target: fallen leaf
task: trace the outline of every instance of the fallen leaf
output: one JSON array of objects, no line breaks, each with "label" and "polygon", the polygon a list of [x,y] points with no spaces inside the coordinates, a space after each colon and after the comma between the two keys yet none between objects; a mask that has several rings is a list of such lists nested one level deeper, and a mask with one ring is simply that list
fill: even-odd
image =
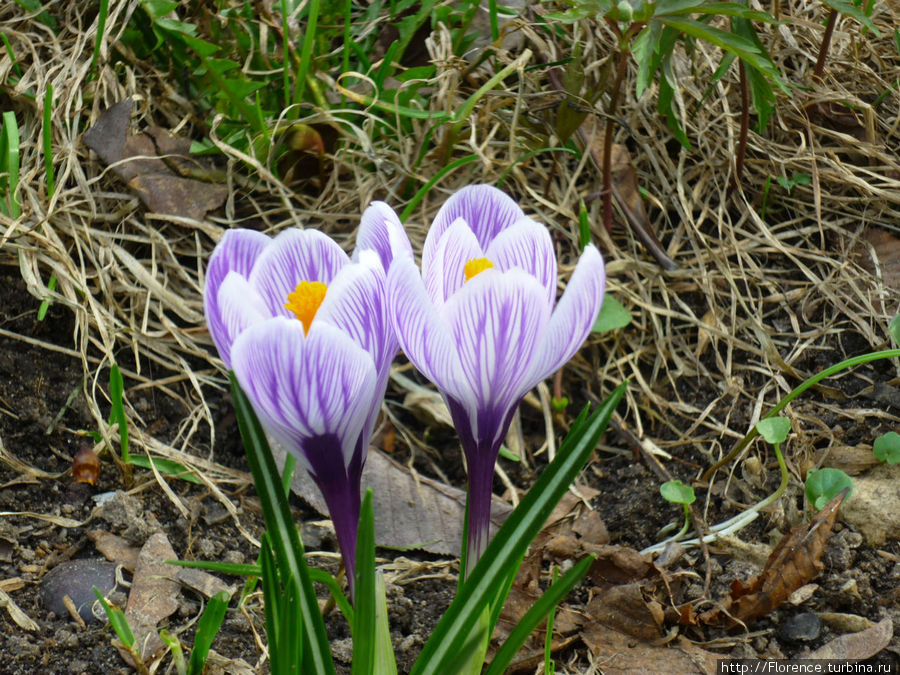
[{"label": "fallen leaf", "polygon": [[657,600],[645,598],[641,583],[630,583],[611,587],[595,594],[585,611],[591,620],[631,636],[650,641],[660,639],[664,613],[662,605]]},{"label": "fallen leaf", "polygon": [[[866,230],[863,236],[864,242],[860,242],[851,255],[863,268],[873,275],[881,278],[885,286],[893,290],[900,290],[900,240],[896,236],[885,230],[875,227],[871,227]],[[880,312],[885,310],[882,301],[873,298],[873,307]]]},{"label": "fallen leaf", "polygon": [[133,572],[137,564],[140,552],[140,548],[131,544],[125,539],[104,530],[94,530],[87,531],[87,536],[93,543],[98,552],[111,562],[121,565],[129,572]]},{"label": "fallen leaf", "polygon": [[635,673],[678,673],[682,675],[712,675],[717,672],[717,662],[729,659],[699,648],[683,638],[678,638],[673,645],[664,647],[656,646],[623,634],[599,623],[590,623],[582,633],[582,639],[605,675],[631,675]]},{"label": "fallen leaf", "polygon": [[733,579],[730,596],[721,603],[721,607],[706,612],[698,617],[701,623],[734,627],[768,614],[788,599],[793,592],[805,585],[821,573],[824,568],[821,558],[835,521],[838,510],[848,491],[844,490],[827,504],[810,522],[796,526],[781,541],[772,552],[762,572],[745,583],[738,579]]},{"label": "fallen leaf", "polygon": [[881,621],[867,629],[860,632],[844,634],[838,637],[809,654],[808,659],[845,659],[854,661],[870,658],[889,645],[893,636],[893,625],[890,617],[885,617]]},{"label": "fallen leaf", "polygon": [[[388,457],[380,450],[370,447],[362,479],[362,489],[372,487],[375,518],[376,544],[381,547],[400,549],[420,549],[440,555],[458,555],[461,547],[466,495],[465,491],[419,475]],[[327,508],[319,490],[306,471],[298,468],[294,475],[291,489],[319,513],[327,515]],[[495,528],[502,524],[513,508],[495,497],[492,507],[492,522]],[[284,464],[285,449],[270,437],[270,443],[276,463],[280,468]]]},{"label": "fallen leaf", "polygon": [[852,476],[857,476],[870,468],[879,464],[870,447],[850,446],[833,446],[827,449],[827,455],[823,462],[817,462],[815,466],[819,466],[839,469]]},{"label": "fallen leaf", "polygon": [[[135,646],[139,649],[144,663],[149,664],[164,653],[166,647],[157,634],[157,625],[177,610],[180,585],[174,578],[174,568],[164,561],[178,559],[164,532],[159,532],[150,536],[140,551],[125,611],[125,617],[131,628],[135,638]],[[129,652],[123,648],[119,648],[120,653],[125,661],[133,665]]]},{"label": "fallen leaf", "polygon": [[156,213],[185,217],[197,220],[204,218],[207,212],[221,206],[227,196],[227,186],[220,184],[188,177],[179,174],[210,174],[209,170],[202,166],[189,152],[190,142],[173,136],[163,129],[152,127],[145,133],[128,135],[128,127],[133,101],[129,98],[108,109],[83,136],[84,143],[97,153],[103,162],[111,166],[111,170],[133,189],[148,209]]}]

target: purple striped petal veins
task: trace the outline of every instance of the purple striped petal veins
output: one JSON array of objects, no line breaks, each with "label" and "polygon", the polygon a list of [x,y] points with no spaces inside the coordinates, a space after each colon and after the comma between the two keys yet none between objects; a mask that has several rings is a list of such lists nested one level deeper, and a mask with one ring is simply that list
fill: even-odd
[{"label": "purple striped petal veins", "polygon": [[390,364],[398,348],[386,306],[386,272],[395,256],[408,255],[411,249],[401,224],[381,207],[370,207],[360,229],[359,244],[352,260],[335,241],[315,230],[285,230],[273,239],[256,231],[238,229],[227,231],[210,257],[204,299],[205,313],[211,336],[226,366],[233,370],[265,429],[296,457],[300,466],[309,472],[322,492],[333,521],[348,577],[352,584],[360,503],[360,481],[369,441],[384,396]]},{"label": "purple striped petal veins", "polygon": [[605,272],[602,258],[594,245],[587,245],[561,298],[556,301],[557,263],[548,229],[528,217],[509,196],[488,185],[466,187],[451,196],[439,211],[426,237],[420,274],[409,256],[395,261],[387,275],[388,310],[400,345],[411,362],[440,389],[451,413],[467,460],[469,517],[466,573],[470,572],[488,543],[493,470],[499,449],[518,404],[527,392],[569,360],[587,337],[599,312],[605,290]]}]

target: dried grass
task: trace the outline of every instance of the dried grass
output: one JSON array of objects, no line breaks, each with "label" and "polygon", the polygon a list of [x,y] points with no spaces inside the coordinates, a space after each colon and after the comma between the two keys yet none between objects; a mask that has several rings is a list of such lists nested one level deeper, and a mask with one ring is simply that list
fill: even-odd
[{"label": "dried grass", "polygon": [[[879,2],[874,13],[884,37],[862,36],[856,23],[842,18],[836,29],[824,82],[789,99],[779,94],[778,111],[763,136],[751,131],[743,188],[730,195],[740,105],[734,68],[700,104],[720,54],[699,45],[694,74],[685,61],[679,65],[680,101],[693,151],[673,151],[671,136],[656,114],[654,91],[635,101],[629,87],[616,140],[629,143],[641,185],[648,191],[652,224],[680,269],[662,272],[628,232],[602,230],[599,199],[589,205],[595,236],[607,258],[611,291],[635,314],[633,325],[615,334],[595,337],[565,371],[569,398],[600,395],[625,378],[631,379],[625,423],[637,433],[672,454],[697,453],[712,462],[726,452],[754,420],[819,365],[817,354],[836,362],[834,346],[852,335],[874,350],[888,342],[887,323],[897,308],[898,293],[861,268],[852,252],[865,244],[859,236],[869,225],[896,230],[900,219],[899,95],[895,88],[875,111],[867,101],[898,81],[900,65],[890,28],[899,23],[895,9]],[[89,407],[99,429],[106,429],[106,367],[127,352],[136,365],[125,371],[129,395],[148,388],[179,403],[184,414],[164,440],[146,432],[138,410],[127,409],[136,448],[196,468],[213,494],[238,518],[228,494],[246,478],[214,463],[215,425],[207,398],[225,385],[222,364],[213,354],[203,323],[201,296],[206,259],[226,227],[251,226],[271,232],[294,226],[318,227],[349,246],[359,215],[371,199],[384,199],[401,211],[407,184],[419,186],[444,166],[440,153],[431,153],[417,169],[413,163],[428,124],[418,121],[415,134],[372,146],[374,115],[359,111],[351,124],[319,110],[308,120],[336,124],[343,139],[324,186],[315,195],[286,186],[254,158],[240,156],[223,143],[231,192],[223,213],[201,222],[150,214],[80,141],[80,135],[107,108],[129,95],[136,99],[133,128],[159,122],[185,135],[196,134],[192,109],[161,73],[136,59],[114,68],[107,60],[128,19],[129,3],[112,3],[98,78],[89,80],[88,67],[96,23],[86,1],[52,5],[66,16],[58,35],[25,18],[13,2],[0,7],[0,20],[25,72],[11,97],[22,121],[22,218],[0,220],[0,262],[18,267],[37,305],[45,296],[70,309],[76,318],[71,347],[81,360]],[[416,209],[408,228],[415,247],[420,250],[427,224],[447,195],[467,183],[494,182],[527,148],[524,144],[535,126],[544,124],[541,109],[558,101],[538,70],[508,80],[514,88],[485,95],[458,139],[457,155],[476,153],[480,160],[446,176]],[[600,171],[586,160],[543,154],[515,166],[504,187],[553,231],[561,252],[561,272],[566,279],[576,259],[578,198],[601,190]],[[797,83],[808,84],[821,33],[822,5],[799,1],[789,10],[796,23],[769,32],[766,46]],[[445,30],[437,30],[427,44],[439,68],[430,102],[433,110],[455,111],[484,77],[464,72]],[[855,105],[869,142],[807,121],[809,103],[834,100]],[[50,82],[57,93],[52,116],[57,193],[48,201],[40,139],[41,98],[27,99],[25,92],[42,92]],[[587,77],[595,77],[612,44],[606,31],[586,24],[573,29],[583,43]],[[808,173],[814,181],[787,196],[773,188],[767,223],[758,216],[760,190],[767,177]],[[799,403],[789,410],[807,444],[835,435]],[[546,35],[522,24],[529,47],[552,61],[567,55],[568,46],[546,42]],[[843,418],[872,414],[868,408],[833,407]],[[5,53],[0,60],[0,81],[7,81],[13,67]],[[245,163],[254,167],[250,183],[238,176]],[[55,293],[46,287],[51,274],[60,281]],[[879,412],[885,422],[896,425],[900,419]],[[416,429],[401,429],[401,436],[418,437]]]}]

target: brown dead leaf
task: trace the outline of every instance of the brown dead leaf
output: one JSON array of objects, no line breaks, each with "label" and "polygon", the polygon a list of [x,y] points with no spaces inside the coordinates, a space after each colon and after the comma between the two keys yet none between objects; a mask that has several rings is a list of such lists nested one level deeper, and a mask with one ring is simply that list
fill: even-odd
[{"label": "brown dead leaf", "polygon": [[[458,555],[461,547],[465,507],[465,491],[413,473],[406,467],[392,460],[379,450],[373,448],[369,451],[362,479],[362,488],[372,487],[375,518],[376,542],[379,546],[402,549],[421,549],[441,555]],[[328,513],[323,497],[306,471],[296,470],[291,490],[323,515]],[[502,524],[513,508],[495,497],[492,508],[492,522],[495,528]],[[269,440],[278,467],[283,466],[285,451],[275,440]]]},{"label": "brown dead leaf", "polygon": [[[143,661],[148,664],[164,653],[165,646],[157,634],[157,624],[177,610],[180,585],[174,580],[175,568],[164,561],[178,559],[164,532],[159,532],[150,536],[140,551],[125,611],[125,616],[134,634],[136,648],[139,648]],[[131,657],[127,650],[119,649],[120,653],[127,662],[131,663]]]},{"label": "brown dead leaf", "polygon": [[595,594],[585,611],[590,619],[625,634],[649,641],[660,639],[664,613],[662,605],[652,598],[645,598],[641,583],[630,583],[611,587]]},{"label": "brown dead leaf", "polygon": [[730,596],[723,601],[722,606],[698,616],[701,623],[734,627],[768,614],[784,602],[793,592],[809,582],[821,573],[823,566],[820,560],[833,527],[838,510],[846,495],[846,490],[837,496],[808,523],[799,525],[791,530],[772,552],[762,572],[752,578],[745,584],[737,578],[732,583]]},{"label": "brown dead leaf", "polygon": [[[866,270],[873,275],[881,278],[885,286],[894,290],[900,290],[900,239],[889,232],[876,227],[870,227],[865,231],[864,238],[865,243],[860,243],[850,255]],[[877,311],[884,311],[883,302],[874,298],[873,305]]]},{"label": "brown dead leaf", "polygon": [[886,617],[878,623],[863,631],[841,635],[813,652],[806,658],[813,659],[845,659],[854,661],[868,659],[875,655],[890,644],[893,634],[893,625],[890,617]]},{"label": "brown dead leaf", "polygon": [[[670,270],[677,269],[678,265],[668,255],[652,228],[640,193],[636,171],[626,145],[614,144],[611,151],[611,178],[613,198],[625,216],[628,226],[641,242],[651,253],[663,268]],[[597,167],[602,171],[604,142],[603,125],[597,115],[589,115],[579,130],[579,134]]]},{"label": "brown dead leaf", "polygon": [[852,476],[858,475],[870,468],[879,464],[879,460],[875,457],[870,447],[856,446],[831,446],[827,451],[827,456],[821,466],[839,469]]},{"label": "brown dead leaf", "polygon": [[653,645],[623,634],[599,623],[590,623],[582,633],[582,639],[605,675],[631,675],[635,673],[678,673],[682,675],[712,675],[716,673],[717,663],[724,657],[701,649],[683,638],[679,638],[670,646],[662,647]]},{"label": "brown dead leaf", "polygon": [[131,544],[125,539],[104,530],[95,529],[87,531],[87,536],[91,539],[96,549],[109,561],[121,565],[131,573],[135,570],[141,549]]},{"label": "brown dead leaf", "polygon": [[133,100],[128,98],[104,112],[95,124],[83,134],[84,143],[97,153],[103,162],[111,166],[111,170],[134,190],[148,209],[156,213],[186,217],[198,220],[204,218],[207,212],[221,206],[227,196],[227,188],[223,185],[187,177],[187,175],[210,173],[189,152],[190,142],[173,136],[163,129],[152,127],[143,134],[127,135]]}]

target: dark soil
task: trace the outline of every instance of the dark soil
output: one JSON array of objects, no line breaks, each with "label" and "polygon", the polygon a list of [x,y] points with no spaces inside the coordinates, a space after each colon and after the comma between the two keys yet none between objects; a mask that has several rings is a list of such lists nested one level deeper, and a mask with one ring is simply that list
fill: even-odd
[{"label": "dark soil", "polygon": [[[204,487],[174,480],[169,484],[191,509],[190,519],[182,516],[148,473],[138,469],[129,485],[109,456],[103,456],[99,479],[94,486],[74,483],[69,473],[72,457],[91,440],[75,432],[94,426],[81,393],[66,407],[70,394],[81,385],[82,365],[75,357],[0,335],[0,437],[8,455],[59,478],[32,477],[0,464],[0,511],[63,516],[83,523],[91,517],[97,494],[143,486],[133,493],[148,518],[155,517],[180,558],[254,562],[257,552],[229,518],[220,518],[221,507]],[[25,515],[3,515],[0,525],[0,586],[40,628],[30,633],[14,623],[7,611],[0,609],[0,673],[29,675],[35,673],[67,674],[132,672],[111,644],[114,634],[102,619],[81,627],[69,616],[49,613],[40,600],[41,579],[56,565],[70,559],[101,558],[85,532],[101,528],[127,535],[122,527],[98,517],[79,527],[65,528]],[[837,635],[826,626],[810,639],[797,639],[791,631],[797,616],[811,611],[853,613],[875,621],[891,616],[896,632],[890,647],[870,661],[900,669],[900,545],[894,540],[873,551],[850,528],[839,525],[824,555],[825,573],[815,581],[822,589],[805,606],[780,608],[749,626],[752,637],[734,636],[721,653],[741,657],[795,657],[828,642]],[[582,479],[601,494],[592,501],[608,527],[611,543],[642,549],[660,539],[660,528],[680,518],[678,509],[658,498],[658,477],[632,453],[626,438],[612,430],[603,443],[628,450],[623,454],[597,453]],[[391,622],[401,672],[407,672],[426,639],[453,597],[454,581],[437,577],[388,588]],[[52,307],[43,322],[36,319],[39,302],[28,295],[14,268],[3,274],[4,301],[0,313],[0,329],[70,349],[74,322],[66,310]],[[264,636],[259,601],[249,603],[245,614],[232,607],[213,648],[220,655],[255,665],[261,659],[254,632]],[[247,472],[228,395],[223,392],[211,400],[218,422],[214,460],[224,465]],[[130,399],[159,438],[172,434],[183,413],[177,405],[145,388],[143,401]],[[759,571],[719,553],[712,555],[710,598],[724,598],[731,580]],[[349,630],[338,610],[331,610],[327,622],[340,672],[348,672]],[[681,601],[703,594],[704,560],[698,551],[689,551],[676,565],[697,572],[680,590]],[[263,528],[255,495],[250,487],[242,494],[230,495],[241,508],[241,523],[255,537]],[[698,452],[686,452],[667,465],[674,477],[689,481],[709,460]],[[185,588],[179,610],[169,619],[170,629],[187,627],[202,606],[203,598]],[[580,672],[588,667],[583,645],[577,642],[566,652],[556,655],[557,671]],[[438,455],[440,468],[455,482],[463,479],[452,434],[446,434],[447,452]],[[773,528],[784,532],[791,523],[760,520],[740,535],[746,541],[767,541]],[[704,390],[702,383],[685,381],[678,394],[702,409],[717,393]],[[686,636],[701,643],[728,636],[725,631],[689,629]],[[527,435],[540,433],[543,422],[523,406],[523,424]],[[735,514],[722,500],[713,500],[710,523]],[[862,425],[846,432],[858,441],[871,442],[873,431]],[[321,520],[295,498],[298,520]],[[647,433],[663,440],[674,433],[660,424]],[[522,486],[534,476],[511,469],[512,479]],[[334,543],[327,536],[309,546],[334,551]],[[792,485],[792,498],[798,511],[803,508],[801,490]],[[405,559],[437,560],[425,553],[405,552]],[[179,635],[188,647],[194,636],[192,626]],[[765,495],[778,481],[774,470],[769,474]],[[577,589],[571,603],[584,602],[587,593]],[[422,473],[430,473],[426,458],[420,458]],[[749,417],[751,411],[739,410],[735,419]],[[848,345],[835,345],[838,359]],[[395,451],[401,459],[407,449],[398,445]]]}]

